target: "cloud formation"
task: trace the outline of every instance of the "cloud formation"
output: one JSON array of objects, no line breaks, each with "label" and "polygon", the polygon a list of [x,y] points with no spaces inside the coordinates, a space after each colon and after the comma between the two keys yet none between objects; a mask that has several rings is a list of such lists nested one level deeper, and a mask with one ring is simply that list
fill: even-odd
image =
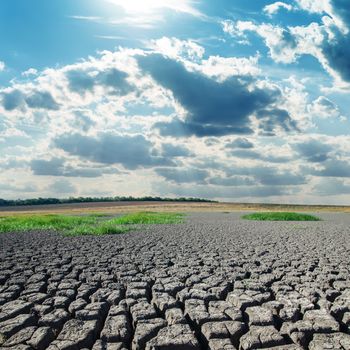
[{"label": "cloud formation", "polygon": [[342,159],[329,159],[321,164],[321,166],[317,168],[306,168],[305,170],[311,174],[315,176],[326,177],[350,178],[350,160],[348,159],[340,160]]},{"label": "cloud formation", "polygon": [[76,187],[69,181],[65,179],[59,179],[61,180],[57,180],[52,183],[47,187],[47,191],[54,194],[59,195],[63,194],[65,195],[74,194],[76,191]]},{"label": "cloud formation", "polygon": [[94,178],[99,177],[105,174],[117,174],[120,172],[117,170],[112,168],[90,167],[91,168],[86,167],[67,165],[64,159],[60,158],[52,158],[48,160],[44,159],[33,159],[30,163],[30,167],[34,175],[43,176],[50,176],[73,177]]},{"label": "cloud formation", "polygon": [[[259,128],[270,133],[277,126],[289,131],[296,126],[286,111],[280,111],[273,107],[281,96],[281,92],[276,88],[258,88],[249,77],[232,77],[220,82],[209,78],[202,74],[189,71],[180,63],[158,54],[138,56],[138,63],[143,70],[151,75],[154,80],[165,88],[170,90],[175,98],[188,113],[185,120],[174,119],[171,123],[158,123],[156,126],[163,135],[183,136],[194,135],[199,137],[208,136],[219,136],[233,134],[253,134],[250,117],[254,115],[263,120]],[[269,123],[270,118],[274,119]]]},{"label": "cloud formation", "polygon": [[235,140],[225,145],[225,148],[231,148],[233,149],[238,148],[245,149],[249,149],[254,147],[254,144],[247,139],[245,138],[236,138]]},{"label": "cloud formation", "polygon": [[171,144],[172,143],[162,144],[162,156],[166,158],[186,157],[189,157],[194,154],[187,148],[183,146],[179,145]]},{"label": "cloud formation", "polygon": [[294,146],[295,150],[303,157],[309,162],[313,163],[317,163],[326,161],[330,156],[330,152],[333,150],[331,146],[320,141],[319,140],[311,139],[306,142],[302,143],[296,143]]},{"label": "cloud formation", "polygon": [[100,133],[95,137],[78,134],[64,134],[55,138],[54,145],[58,148],[63,150],[67,153],[87,160],[102,164],[121,164],[124,168],[133,170],[142,167],[149,167],[165,165],[168,166],[174,165],[173,161],[164,157],[152,156],[152,143],[141,135],[122,135],[110,133]]},{"label": "cloud formation", "polygon": [[277,2],[267,5],[263,8],[263,11],[267,13],[270,17],[271,16],[277,13],[282,9],[284,9],[288,11],[291,11],[293,8],[293,6],[284,2],[278,1]]},{"label": "cloud formation", "polygon": [[65,73],[69,83],[70,90],[80,94],[84,94],[88,91],[93,92],[94,86],[102,86],[106,88],[110,94],[123,96],[135,90],[127,80],[128,75],[124,72],[121,71],[114,68],[112,68],[96,73],[96,71],[91,71],[80,69],[75,69],[69,70]]},{"label": "cloud formation", "polygon": [[185,183],[204,183],[206,178],[209,177],[209,172],[205,170],[192,168],[187,169],[183,169],[175,168],[174,169],[168,168],[158,168],[155,170],[158,175],[163,177],[167,180],[178,184]]},{"label": "cloud formation", "polygon": [[314,186],[313,190],[318,194],[322,196],[337,195],[349,195],[350,193],[350,184],[344,182],[344,181],[337,179],[322,179]]},{"label": "cloud formation", "polygon": [[[265,44],[269,49],[270,56],[275,62],[282,63],[295,63],[302,55],[310,55],[317,59],[326,71],[334,78],[336,86],[349,89],[350,77],[350,68],[349,64],[350,54],[349,43],[350,45],[350,11],[347,1],[341,0],[324,0],[320,1],[304,0],[297,0],[300,9],[320,15],[320,23],[312,22],[308,25],[283,26],[270,23],[256,23],[252,21],[245,21],[239,20],[234,22],[229,20],[222,22],[223,31],[234,37],[243,38],[248,43],[247,33],[252,32],[256,33],[264,40]],[[280,8],[284,8],[288,10],[296,9],[289,5],[282,2],[276,2],[264,8],[265,12],[270,15],[276,14]]]},{"label": "cloud formation", "polygon": [[25,95],[22,91],[14,89],[8,92],[1,93],[2,103],[3,106],[6,111],[11,111],[15,109],[23,109],[24,107],[28,107],[34,109],[57,110],[59,109],[59,105],[54,99],[50,93],[46,91],[33,91]]}]

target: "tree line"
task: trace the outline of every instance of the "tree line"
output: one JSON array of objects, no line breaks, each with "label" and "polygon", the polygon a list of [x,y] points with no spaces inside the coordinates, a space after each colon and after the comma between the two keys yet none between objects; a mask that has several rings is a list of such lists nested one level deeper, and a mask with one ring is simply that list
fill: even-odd
[{"label": "tree line", "polygon": [[76,203],[103,202],[111,202],[140,201],[146,201],[153,202],[151,201],[182,202],[216,202],[211,200],[199,198],[186,197],[174,198],[167,198],[147,196],[143,197],[121,196],[117,196],[115,197],[71,197],[62,199],[56,198],[42,198],[20,199],[12,200],[0,199],[0,206],[14,206],[37,205],[59,204]]}]

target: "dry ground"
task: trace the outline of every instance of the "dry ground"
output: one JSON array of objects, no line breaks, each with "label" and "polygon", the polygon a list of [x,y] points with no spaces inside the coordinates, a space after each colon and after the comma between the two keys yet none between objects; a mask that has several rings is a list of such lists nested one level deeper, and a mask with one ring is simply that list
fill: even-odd
[{"label": "dry ground", "polygon": [[78,203],[70,204],[48,205],[9,207],[0,207],[0,216],[24,214],[41,214],[45,213],[50,214],[54,213],[67,214],[75,214],[94,213],[98,212],[115,214],[120,213],[125,213],[141,211],[153,211],[190,212],[226,212],[249,211],[288,211],[311,212],[343,212],[350,213],[350,206],[325,206],[317,205],[313,206],[301,205],[283,205],[263,204],[231,203],[199,203],[177,202],[98,202],[94,203]]},{"label": "dry ground", "polygon": [[6,350],[189,350],[251,350],[255,349],[294,350],[350,349],[350,229],[350,215],[343,213],[320,213],[323,222],[259,222],[241,220],[242,213],[222,213],[191,213],[184,224],[146,226],[135,231],[120,235],[67,237],[51,232],[35,232],[0,234],[0,348]]}]

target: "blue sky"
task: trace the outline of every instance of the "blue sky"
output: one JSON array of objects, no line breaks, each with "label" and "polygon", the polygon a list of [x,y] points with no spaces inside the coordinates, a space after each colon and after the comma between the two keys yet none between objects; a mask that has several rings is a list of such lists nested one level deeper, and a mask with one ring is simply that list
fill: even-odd
[{"label": "blue sky", "polygon": [[242,1],[238,0],[199,1],[185,0],[49,0],[2,0],[0,7],[0,52],[0,198],[133,195],[196,196],[231,201],[334,204],[350,204],[350,119],[348,110],[350,85],[350,11],[345,0]]}]

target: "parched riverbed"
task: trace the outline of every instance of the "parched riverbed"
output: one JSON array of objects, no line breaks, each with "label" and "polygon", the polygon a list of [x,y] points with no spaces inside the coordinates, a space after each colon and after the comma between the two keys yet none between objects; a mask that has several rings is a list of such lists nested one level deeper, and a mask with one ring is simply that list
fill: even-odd
[{"label": "parched riverbed", "polygon": [[95,350],[138,349],[226,349],[259,349],[263,348],[284,349],[350,349],[350,214],[321,214],[322,222],[258,222],[241,220],[239,213],[199,213],[189,215],[185,224],[151,226],[121,235],[66,237],[50,232],[37,232],[0,234],[0,348],[22,350],[91,349]]}]

